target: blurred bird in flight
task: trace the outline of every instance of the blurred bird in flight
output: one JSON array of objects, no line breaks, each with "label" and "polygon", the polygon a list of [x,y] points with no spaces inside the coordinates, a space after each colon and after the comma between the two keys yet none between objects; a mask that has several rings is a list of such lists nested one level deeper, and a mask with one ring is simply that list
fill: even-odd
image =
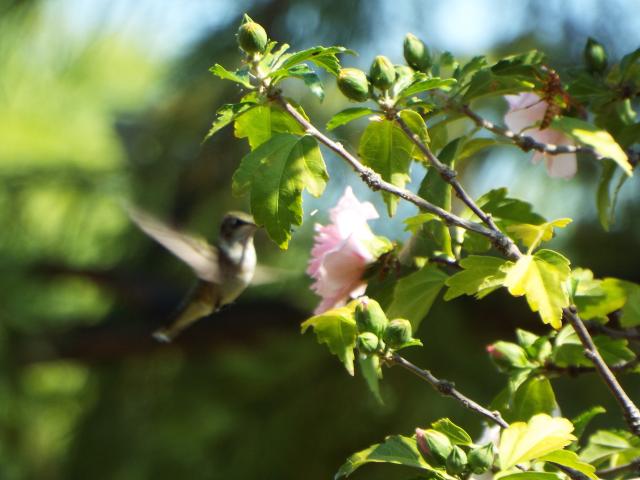
[{"label": "blurred bird in flight", "polygon": [[229,212],[221,220],[218,242],[214,246],[203,240],[171,228],[147,213],[136,208],[128,207],[129,215],[139,228],[192,268],[198,278],[198,282],[183,304],[174,320],[169,325],[154,332],[153,337],[160,342],[170,342],[183,330],[198,320],[215,312],[224,306],[234,301],[246,288],[251,282],[256,269],[256,255],[253,239],[257,227],[251,216],[242,212]]}]

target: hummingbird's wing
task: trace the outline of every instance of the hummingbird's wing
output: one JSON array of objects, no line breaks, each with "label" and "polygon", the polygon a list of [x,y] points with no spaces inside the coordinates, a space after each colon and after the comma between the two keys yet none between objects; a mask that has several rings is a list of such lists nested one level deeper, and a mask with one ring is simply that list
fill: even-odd
[{"label": "hummingbird's wing", "polygon": [[131,218],[141,230],[158,242],[192,268],[198,277],[209,282],[220,283],[220,272],[218,266],[218,252],[217,247],[211,245],[204,240],[173,229],[142,210],[128,206],[127,210]]}]

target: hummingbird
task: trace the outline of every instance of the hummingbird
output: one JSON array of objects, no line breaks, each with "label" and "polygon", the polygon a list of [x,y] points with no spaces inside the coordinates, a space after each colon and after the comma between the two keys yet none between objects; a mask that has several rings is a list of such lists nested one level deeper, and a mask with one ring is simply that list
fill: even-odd
[{"label": "hummingbird", "polygon": [[236,299],[252,281],[256,267],[256,255],[253,239],[257,226],[251,216],[242,212],[228,212],[222,219],[217,243],[213,245],[202,239],[172,228],[147,213],[135,208],[129,207],[129,215],[140,229],[192,268],[198,279],[197,283],[183,303],[173,321],[167,326],[157,330],[152,334],[156,340],[166,343],[171,341],[183,330],[198,320],[216,312]]}]

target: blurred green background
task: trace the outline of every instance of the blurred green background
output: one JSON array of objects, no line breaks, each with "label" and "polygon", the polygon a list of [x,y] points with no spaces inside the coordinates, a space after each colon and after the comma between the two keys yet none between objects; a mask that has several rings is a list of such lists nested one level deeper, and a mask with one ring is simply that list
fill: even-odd
[{"label": "blurred green background", "polygon": [[[22,1],[0,0],[0,451],[0,479],[327,479],[351,453],[394,433],[408,433],[444,415],[479,434],[478,420],[399,369],[385,371],[384,408],[376,405],[361,378],[352,379],[311,335],[301,336],[298,327],[317,303],[304,274],[315,221],[322,222],[346,185],[353,185],[358,196],[375,201],[383,218],[373,223],[374,230],[396,241],[406,238],[399,219],[388,220],[377,196],[367,191],[340,161],[326,154],[332,181],[322,200],[305,199],[306,213],[319,209],[295,234],[289,250],[281,253],[261,232],[256,241],[262,263],[293,271],[293,280],[251,289],[232,307],[187,331],[174,345],[157,345],[148,334],[168,319],[192,281],[190,270],[133,227],[121,209],[128,200],[188,229],[213,237],[221,213],[231,208],[248,209],[247,201],[230,196],[230,176],[248,146],[234,139],[230,128],[201,145],[217,107],[238,97],[236,88],[213,78],[206,69],[215,62],[234,67],[239,61],[234,32],[244,10],[266,27],[271,37],[299,49],[317,44],[342,44],[359,51],[361,56],[344,58],[347,65],[365,67],[378,52],[400,62],[403,35],[410,30],[438,50],[449,50],[461,58],[542,47],[560,70],[578,63],[587,35],[600,39],[614,58],[640,45],[640,18],[635,0],[522,1],[250,0],[64,0]],[[463,180],[476,196],[493,187],[509,186],[513,195],[535,202],[540,213],[577,219],[555,242],[577,265],[590,266],[597,275],[640,281],[637,178],[625,184],[613,234],[606,235],[597,223],[593,198],[600,166],[582,158],[579,176],[570,182],[546,178],[545,170],[511,148],[464,165]],[[407,354],[415,362],[455,381],[462,391],[487,404],[504,382],[486,357],[485,345],[499,338],[512,340],[514,326],[543,331],[523,301],[499,293],[479,303],[464,298],[448,304],[439,300],[418,333],[426,347]],[[553,381],[564,414],[570,417],[589,405],[602,404],[612,412],[594,425],[622,425],[613,402],[597,378],[588,376]],[[347,103],[329,79],[323,106],[292,83],[290,87],[319,125]],[[355,478],[410,478],[411,471],[378,466],[364,468]],[[496,102],[478,106],[488,117],[500,119],[506,105]],[[357,130],[342,129],[335,135],[350,148],[357,147]],[[640,382],[624,378],[632,397],[639,398]],[[414,211],[406,204],[398,211],[400,219]],[[414,183],[424,174],[416,167]]]}]

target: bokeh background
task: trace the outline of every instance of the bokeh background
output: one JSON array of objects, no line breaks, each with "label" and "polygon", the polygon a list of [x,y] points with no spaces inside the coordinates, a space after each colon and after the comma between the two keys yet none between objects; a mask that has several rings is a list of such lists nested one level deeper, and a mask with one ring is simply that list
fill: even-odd
[{"label": "bokeh background", "polygon": [[[239,60],[234,34],[243,11],[265,26],[271,37],[299,48],[340,43],[360,52],[360,56],[344,58],[347,65],[365,67],[378,52],[400,63],[403,36],[410,30],[438,51],[448,50],[462,58],[543,48],[560,71],[580,62],[586,36],[599,38],[614,59],[640,45],[640,18],[637,0],[512,1],[506,0],[137,0],[0,0],[0,479],[16,479],[323,479],[330,478],[349,454],[394,433],[408,433],[444,415],[479,435],[479,421],[401,370],[385,370],[383,408],[374,402],[361,378],[351,378],[311,335],[300,336],[298,327],[317,303],[304,274],[315,222],[326,222],[327,210],[350,184],[360,197],[382,205],[339,160],[326,153],[332,183],[322,200],[305,199],[306,214],[318,210],[295,234],[289,251],[281,252],[261,232],[256,240],[261,262],[289,271],[288,280],[250,289],[233,307],[187,331],[174,345],[157,345],[148,335],[168,318],[193,281],[189,269],[135,229],[122,211],[123,202],[134,202],[183,227],[214,238],[218,219],[228,208],[248,209],[247,200],[230,196],[230,176],[247,148],[228,129],[202,144],[217,107],[237,97],[236,88],[212,77],[206,69],[215,62],[234,67]],[[463,180],[475,196],[493,187],[508,186],[513,195],[532,201],[543,215],[576,219],[555,242],[577,265],[590,266],[596,274],[640,281],[638,178],[625,184],[613,233],[606,235],[597,222],[593,200],[600,166],[582,158],[578,177],[570,181],[550,179],[523,154],[504,149],[464,165]],[[439,299],[418,333],[426,347],[407,354],[413,361],[447,378],[481,402],[488,403],[505,380],[491,366],[484,346],[498,338],[513,339],[514,326],[543,331],[523,303],[499,292],[479,303],[464,298],[448,304]],[[588,376],[553,381],[566,417],[596,403],[613,412],[595,423],[621,425],[616,408],[598,379]],[[329,78],[323,106],[292,83],[290,89],[320,126],[346,103]],[[381,207],[382,218],[372,224],[375,231],[399,242],[405,238],[399,219],[389,220]],[[364,468],[355,478],[410,478],[411,471],[381,466]],[[506,106],[499,101],[478,105],[486,116],[499,120]],[[350,148],[357,147],[357,128],[337,130],[336,136]],[[640,383],[623,379],[633,398],[640,398]],[[403,205],[398,217],[413,213],[411,206]],[[425,173],[416,167],[414,183]]]}]

